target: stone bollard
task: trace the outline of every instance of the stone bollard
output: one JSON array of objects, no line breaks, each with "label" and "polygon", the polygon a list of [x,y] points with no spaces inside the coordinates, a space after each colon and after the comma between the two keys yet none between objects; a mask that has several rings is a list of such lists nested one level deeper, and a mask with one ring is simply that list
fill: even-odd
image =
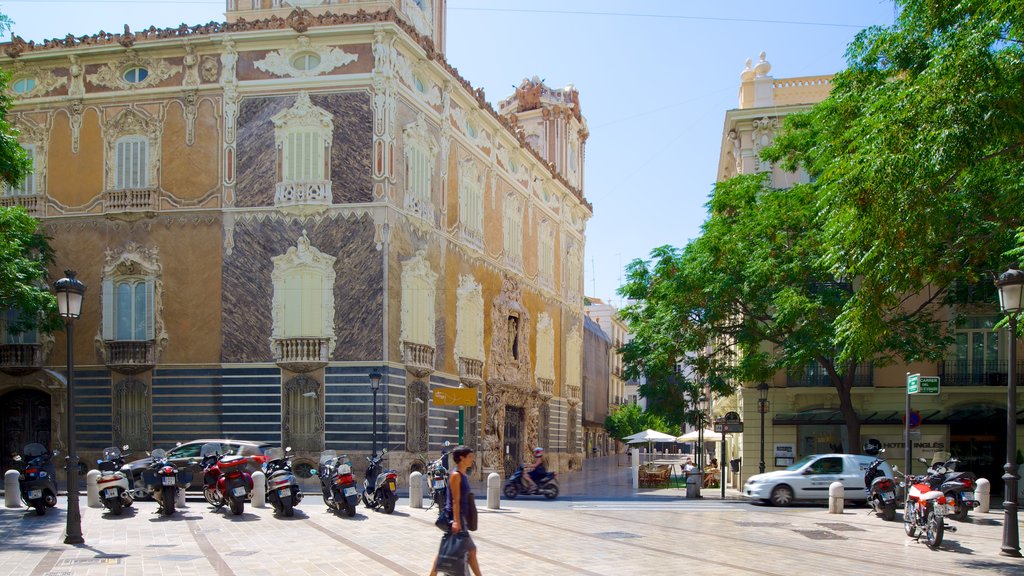
[{"label": "stone bollard", "polygon": [[487,482],[487,508],[496,510],[500,508],[500,501],[501,479],[497,473],[492,472],[488,475]]},{"label": "stone bollard", "polygon": [[844,488],[841,482],[836,481],[830,484],[828,489],[829,499],[829,508],[828,512],[831,514],[842,514],[844,507]]},{"label": "stone bollard", "polygon": [[409,508],[423,508],[423,490],[422,473],[418,471],[412,471],[409,476]]},{"label": "stone bollard", "polygon": [[251,497],[251,503],[254,508],[266,508],[266,489],[265,474],[261,471],[254,471],[251,476],[253,487]]},{"label": "stone bollard", "polygon": [[20,486],[19,482],[20,472],[16,470],[9,470],[5,472],[4,480],[5,498],[5,506],[8,508],[21,508],[22,506],[20,491]]},{"label": "stone bollard", "polygon": [[186,507],[187,503],[186,496],[186,488],[179,488],[176,493],[175,502],[176,507],[181,508]]},{"label": "stone bollard", "polygon": [[979,501],[978,512],[984,513],[988,513],[990,508],[991,486],[990,481],[984,478],[979,478],[976,482],[975,498]]},{"label": "stone bollard", "polygon": [[89,470],[86,476],[86,486],[87,506],[91,508],[103,508],[99,490],[98,481],[101,474],[99,470]]}]

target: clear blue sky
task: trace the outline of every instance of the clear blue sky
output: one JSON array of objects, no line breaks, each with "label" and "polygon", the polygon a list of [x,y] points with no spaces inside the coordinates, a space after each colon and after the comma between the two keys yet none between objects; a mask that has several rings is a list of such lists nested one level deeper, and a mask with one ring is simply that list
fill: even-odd
[{"label": "clear blue sky", "polygon": [[[572,83],[579,89],[582,108],[591,132],[586,149],[585,193],[595,209],[587,231],[586,294],[617,302],[624,266],[634,258],[646,258],[652,248],[665,244],[682,246],[697,235],[706,215],[705,204],[715,179],[725,111],[736,107],[740,73],[745,59],[766,51],[775,78],[833,73],[843,68],[845,47],[861,27],[891,23],[895,14],[891,0],[737,0],[715,3],[684,0],[453,0],[449,1],[447,58],[492,104],[509,95],[522,78],[537,75],[556,88]],[[0,0],[0,10],[15,21],[14,32],[28,40],[122,30],[126,22],[134,29],[223,21],[224,0]]]}]

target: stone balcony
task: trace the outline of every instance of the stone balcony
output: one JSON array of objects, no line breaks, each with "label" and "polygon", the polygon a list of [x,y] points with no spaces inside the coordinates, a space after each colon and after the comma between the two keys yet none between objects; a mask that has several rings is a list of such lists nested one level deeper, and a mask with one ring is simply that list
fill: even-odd
[{"label": "stone balcony", "polygon": [[106,190],[102,196],[104,213],[137,213],[142,214],[154,212],[159,209],[159,198],[160,194],[158,188],[140,188],[134,189]]},{"label": "stone balcony", "polygon": [[330,351],[330,338],[300,337],[298,338],[273,339],[273,352],[276,364],[281,367],[295,373],[306,373],[320,368],[328,364]]},{"label": "stone balcony", "polygon": [[31,217],[39,218],[45,216],[45,198],[41,195],[37,194],[35,195],[22,195],[4,196],[0,197],[0,207],[11,207],[20,206],[24,207]]},{"label": "stone balcony", "polygon": [[483,383],[483,361],[474,359],[459,357],[459,374],[460,382],[469,387],[476,387]]},{"label": "stone balcony", "polygon": [[41,369],[43,361],[43,353],[41,344],[7,344],[0,346],[0,371],[9,375],[16,376],[26,375]]},{"label": "stone balcony", "polygon": [[538,378],[536,379],[539,397],[544,400],[549,400],[553,396],[554,386],[554,382],[552,379],[544,378]]},{"label": "stone balcony", "polygon": [[309,206],[320,207],[331,205],[333,200],[332,194],[331,181],[327,180],[318,180],[314,181],[298,181],[278,182],[275,187],[275,207],[305,207]]},{"label": "stone balcony", "polygon": [[105,364],[112,370],[119,373],[128,375],[140,373],[152,369],[156,364],[156,351],[155,342],[151,340],[145,341],[103,341],[102,345],[105,358]]},{"label": "stone balcony", "polygon": [[417,377],[426,377],[434,372],[434,347],[426,345],[408,342],[402,342],[403,362],[408,370]]},{"label": "stone balcony", "polygon": [[565,398],[571,401],[581,402],[582,398],[582,387],[577,385],[566,385]]}]

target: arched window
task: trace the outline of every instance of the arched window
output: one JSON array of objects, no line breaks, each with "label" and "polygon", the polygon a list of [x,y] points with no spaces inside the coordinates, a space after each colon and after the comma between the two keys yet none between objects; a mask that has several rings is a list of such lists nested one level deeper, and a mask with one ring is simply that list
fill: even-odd
[{"label": "arched window", "polygon": [[407,450],[411,452],[422,452],[427,450],[429,437],[428,426],[428,388],[425,382],[418,380],[413,380],[407,388],[406,409],[406,440]]},{"label": "arched window", "polygon": [[[293,106],[275,115],[271,119],[275,126],[275,140],[278,151],[278,180],[275,191],[275,206],[314,205],[328,205],[332,203],[330,175],[330,161],[333,136],[333,120],[330,113],[312,104],[308,94],[304,91],[299,93]],[[312,60],[308,58],[301,60],[306,65],[312,65]],[[317,55],[307,54],[313,58]]]},{"label": "arched window", "polygon": [[291,445],[296,451],[317,451],[323,449],[323,438],[324,422],[320,404],[321,386],[316,380],[305,375],[300,375],[289,380],[284,386],[282,433],[284,444]]},{"label": "arched window", "polygon": [[154,339],[154,299],[155,285],[153,276],[130,276],[124,277],[105,278],[103,283],[104,311],[103,340],[131,341],[145,341]]}]

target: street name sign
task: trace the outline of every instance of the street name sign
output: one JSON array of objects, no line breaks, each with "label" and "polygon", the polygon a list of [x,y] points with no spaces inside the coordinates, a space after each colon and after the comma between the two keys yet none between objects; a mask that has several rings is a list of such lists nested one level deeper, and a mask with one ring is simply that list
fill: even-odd
[{"label": "street name sign", "polygon": [[919,374],[912,374],[907,376],[907,394],[939,394],[940,390],[940,378],[937,376],[922,376]]}]

